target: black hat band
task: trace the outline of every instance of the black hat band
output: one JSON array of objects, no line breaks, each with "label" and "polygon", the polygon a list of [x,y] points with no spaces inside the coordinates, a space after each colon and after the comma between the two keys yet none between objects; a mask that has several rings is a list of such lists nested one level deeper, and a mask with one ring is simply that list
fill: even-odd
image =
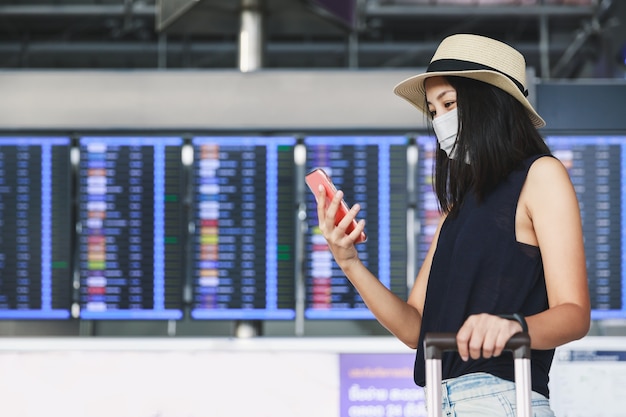
[{"label": "black hat band", "polygon": [[526,98],[528,95],[528,91],[519,81],[507,74],[497,69],[481,64],[469,61],[453,59],[439,59],[441,60],[432,61],[425,72],[437,72],[460,71],[487,70],[496,72],[505,76],[511,80]]}]

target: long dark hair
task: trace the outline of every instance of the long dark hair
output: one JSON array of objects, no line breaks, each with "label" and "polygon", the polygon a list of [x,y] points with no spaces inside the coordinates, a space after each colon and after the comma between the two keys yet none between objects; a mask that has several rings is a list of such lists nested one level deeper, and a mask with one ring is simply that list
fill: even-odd
[{"label": "long dark hair", "polygon": [[449,159],[445,153],[438,148],[434,171],[434,187],[442,212],[455,215],[461,206],[468,192],[473,192],[480,203],[485,197],[528,157],[539,154],[549,154],[550,150],[536,128],[532,123],[524,106],[512,96],[499,88],[483,82],[467,78],[450,76],[445,78],[456,89],[459,126],[458,140],[455,146],[456,159]]}]

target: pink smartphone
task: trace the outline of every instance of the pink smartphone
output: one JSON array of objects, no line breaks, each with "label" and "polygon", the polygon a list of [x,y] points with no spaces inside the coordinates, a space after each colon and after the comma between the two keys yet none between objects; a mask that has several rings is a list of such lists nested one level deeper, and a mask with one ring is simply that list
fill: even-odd
[{"label": "pink smartphone", "polygon": [[[328,207],[337,190],[331,179],[323,169],[319,168],[315,168],[305,176],[305,181],[317,199],[317,196],[320,184],[324,187],[326,194],[326,207]],[[335,221],[335,226],[339,223],[347,213],[350,210],[347,204],[343,198],[336,214]],[[346,231],[348,234],[352,232],[357,225],[357,221],[354,219],[348,227]],[[361,232],[360,236],[357,238],[356,243],[366,242],[367,236],[365,232]]]}]

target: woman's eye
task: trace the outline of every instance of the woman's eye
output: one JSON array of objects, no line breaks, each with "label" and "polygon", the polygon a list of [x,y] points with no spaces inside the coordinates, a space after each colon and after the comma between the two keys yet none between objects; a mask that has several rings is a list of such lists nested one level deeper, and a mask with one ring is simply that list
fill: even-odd
[{"label": "woman's eye", "polygon": [[429,110],[429,114],[431,118],[434,118],[436,114],[436,111],[432,110]]},{"label": "woman's eye", "polygon": [[447,102],[446,104],[445,102],[445,107],[448,108],[449,108],[455,104],[455,102]]}]

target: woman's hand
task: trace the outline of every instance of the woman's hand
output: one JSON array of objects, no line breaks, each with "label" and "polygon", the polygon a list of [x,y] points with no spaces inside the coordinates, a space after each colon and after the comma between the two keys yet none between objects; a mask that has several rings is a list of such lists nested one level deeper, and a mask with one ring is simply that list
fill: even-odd
[{"label": "woman's hand", "polygon": [[[347,228],[355,219],[360,210],[360,206],[356,204],[350,208],[342,220],[335,226],[336,216],[344,195],[342,191],[337,191],[326,209],[327,199],[325,189],[321,186],[316,192],[317,204],[317,211],[320,231],[327,242],[336,262],[362,298],[363,301],[379,322],[383,326],[409,347],[415,349],[418,343],[421,324],[421,314],[427,279],[419,279],[413,288],[410,302],[401,299],[388,288],[360,261],[358,252],[355,246],[365,226],[365,220],[359,220],[350,234],[346,233]],[[425,263],[429,269],[434,247],[428,251]],[[425,268],[420,274],[427,278],[427,272]],[[438,229],[433,241],[437,241]]]},{"label": "woman's hand", "polygon": [[326,194],[323,187],[320,185],[317,195],[317,210],[319,227],[338,265],[343,269],[352,262],[359,260],[355,244],[360,235],[363,231],[365,226],[365,221],[361,219],[353,231],[349,234],[346,233],[347,226],[353,221],[360,210],[360,205],[356,204],[350,209],[345,217],[340,221],[338,225],[335,225],[335,218],[338,209],[343,197],[343,192],[340,190],[336,192],[327,209],[326,208]]},{"label": "woman's hand", "polygon": [[478,314],[469,316],[457,334],[457,344],[460,357],[466,362],[470,357],[473,359],[497,357],[502,353],[506,344],[513,335],[522,331],[521,325],[516,321],[503,318],[495,315],[485,314]]}]

